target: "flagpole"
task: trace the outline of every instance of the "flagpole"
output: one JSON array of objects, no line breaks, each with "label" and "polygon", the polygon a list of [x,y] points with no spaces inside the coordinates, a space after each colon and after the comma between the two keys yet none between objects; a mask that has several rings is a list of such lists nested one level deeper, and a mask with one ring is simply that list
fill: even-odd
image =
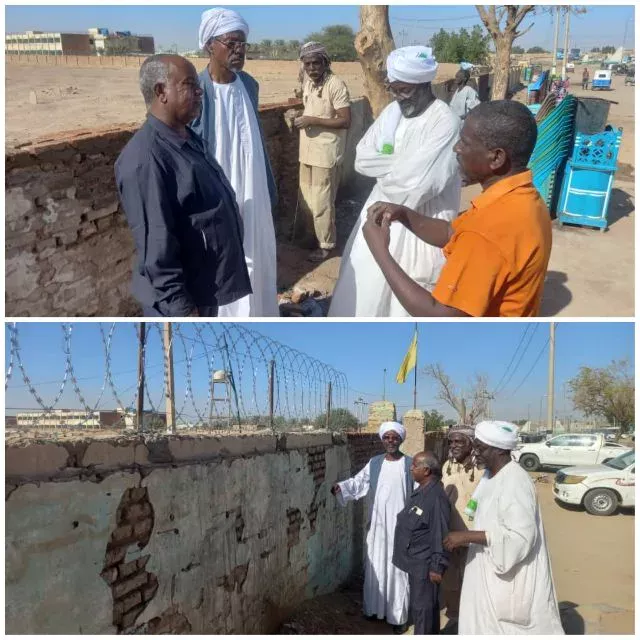
[{"label": "flagpole", "polygon": [[417,382],[418,360],[418,341],[417,337],[418,333],[418,326],[416,321],[415,325],[416,343],[416,361],[414,369],[414,384],[413,401],[414,399],[413,405],[413,409],[416,410],[417,400]]}]

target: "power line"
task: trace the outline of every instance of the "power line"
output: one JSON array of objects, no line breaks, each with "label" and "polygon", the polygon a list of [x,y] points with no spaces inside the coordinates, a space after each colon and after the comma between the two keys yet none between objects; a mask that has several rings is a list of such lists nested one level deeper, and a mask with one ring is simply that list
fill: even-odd
[{"label": "power line", "polygon": [[473,19],[480,20],[480,16],[477,14],[473,14],[475,15],[471,15],[456,17],[441,18],[425,19],[421,18],[399,17],[391,17],[390,20],[393,21],[399,21],[422,22],[432,22],[453,21],[458,21],[468,19]]},{"label": "power line", "polygon": [[550,338],[548,338],[537,357],[528,373],[525,376],[521,382],[518,386],[513,392],[510,397],[514,396],[531,374],[550,342]]},{"label": "power line", "polygon": [[502,382],[505,378],[520,348],[523,343],[526,336],[528,332],[532,325],[527,324],[524,331],[519,343],[502,377],[496,386],[493,395],[497,395],[501,390],[501,386]]},{"label": "power line", "polygon": [[501,391],[504,391],[512,379],[519,367],[525,355],[528,350],[535,335],[540,325],[541,324],[536,324],[535,328],[529,337],[528,341],[508,379],[503,385]]}]

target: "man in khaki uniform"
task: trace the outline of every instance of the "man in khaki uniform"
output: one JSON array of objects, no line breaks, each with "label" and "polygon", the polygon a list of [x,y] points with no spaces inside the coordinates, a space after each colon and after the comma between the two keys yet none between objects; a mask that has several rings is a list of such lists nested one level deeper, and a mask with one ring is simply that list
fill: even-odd
[{"label": "man in khaki uniform", "polygon": [[346,84],[331,71],[329,58],[324,45],[310,41],[301,48],[300,57],[304,70],[303,93],[304,113],[293,122],[300,131],[300,147],[299,206],[308,222],[312,221],[319,248],[311,254],[310,259],[321,263],[336,246],[335,200],[339,179],[338,169],[344,153],[347,131],[351,123],[350,98]]},{"label": "man in khaki uniform", "polygon": [[[475,464],[472,454],[472,442],[474,435],[474,428],[461,425],[450,427],[448,435],[449,459],[443,470],[443,484],[451,505],[450,531],[466,531],[471,527],[471,521],[464,511],[481,479],[482,473]],[[449,566],[444,575],[441,587],[441,599],[446,612],[449,627],[457,624],[461,591],[467,552],[465,546],[454,550],[451,554]]]}]

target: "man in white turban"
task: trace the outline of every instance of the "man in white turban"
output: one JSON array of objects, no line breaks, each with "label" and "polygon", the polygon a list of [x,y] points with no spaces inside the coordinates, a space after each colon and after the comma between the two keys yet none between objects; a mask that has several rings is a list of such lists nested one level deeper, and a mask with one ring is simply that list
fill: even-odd
[{"label": "man in white turban", "polygon": [[[360,214],[344,250],[338,281],[334,290],[329,315],[337,317],[375,317],[404,316],[409,314],[393,293],[369,246],[363,230],[369,209],[377,203],[386,202],[408,207],[422,216],[452,221],[459,213],[461,183],[453,147],[458,137],[460,121],[445,103],[435,97],[431,85],[439,68],[430,48],[419,46],[411,46],[392,51],[387,60],[387,88],[394,100],[382,112],[356,147],[355,169],[360,173],[376,179],[376,183]],[[402,223],[390,225],[389,253],[411,279],[430,291],[436,283],[444,261],[443,251],[424,242]]]},{"label": "man in white turban", "polygon": [[199,32],[199,45],[209,56],[209,63],[199,77],[204,96],[201,116],[192,124],[192,128],[202,136],[210,153],[221,166],[234,190],[244,228],[244,251],[253,293],[229,305],[220,306],[218,316],[223,317],[264,317],[279,316],[276,279],[276,242],[272,211],[277,203],[277,192],[258,115],[259,85],[253,77],[242,71],[244,65],[249,27],[240,14],[228,9],[214,8],[203,12]]},{"label": "man in white turban", "polygon": [[563,635],[547,545],[535,487],[530,477],[511,457],[511,451],[517,446],[517,427],[511,423],[499,421],[486,421],[478,424],[475,431],[474,450],[478,463],[486,467],[486,471],[473,497],[475,511],[471,531],[451,531],[443,544],[450,551],[463,546],[469,546],[461,594],[458,631],[459,635]]},{"label": "man in white turban", "polygon": [[369,494],[368,525],[363,608],[365,617],[375,619],[384,619],[393,626],[396,633],[404,633],[407,625],[409,600],[409,584],[408,575],[393,565],[392,561],[397,514],[404,508],[407,499],[411,494],[414,486],[411,471],[411,458],[400,452],[400,446],[406,435],[404,427],[396,422],[384,422],[379,429],[379,436],[386,452],[373,457],[358,474],[351,478],[335,484],[331,490],[342,506],[352,500],[357,500]]}]

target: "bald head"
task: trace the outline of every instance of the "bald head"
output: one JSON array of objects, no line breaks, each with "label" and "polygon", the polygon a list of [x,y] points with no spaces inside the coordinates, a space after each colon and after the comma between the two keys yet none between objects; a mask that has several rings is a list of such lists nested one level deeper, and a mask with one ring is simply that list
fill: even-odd
[{"label": "bald head", "polygon": [[440,463],[434,453],[430,451],[424,451],[414,455],[413,459],[415,467],[419,469],[428,469],[433,476],[442,477],[442,471]]},{"label": "bald head", "polygon": [[509,157],[514,168],[521,169],[526,168],[536,143],[537,137],[537,126],[533,115],[526,106],[518,102],[507,100],[500,100],[483,103],[474,108],[467,117],[466,121],[473,129],[475,134],[488,150],[503,149]]},{"label": "bald head", "polygon": [[169,79],[173,71],[183,75],[195,75],[197,78],[197,73],[193,64],[183,57],[175,54],[156,54],[145,59],[140,69],[139,76],[139,83],[141,92],[148,108],[150,107],[156,96],[156,87],[160,84],[166,87],[169,83]]}]

